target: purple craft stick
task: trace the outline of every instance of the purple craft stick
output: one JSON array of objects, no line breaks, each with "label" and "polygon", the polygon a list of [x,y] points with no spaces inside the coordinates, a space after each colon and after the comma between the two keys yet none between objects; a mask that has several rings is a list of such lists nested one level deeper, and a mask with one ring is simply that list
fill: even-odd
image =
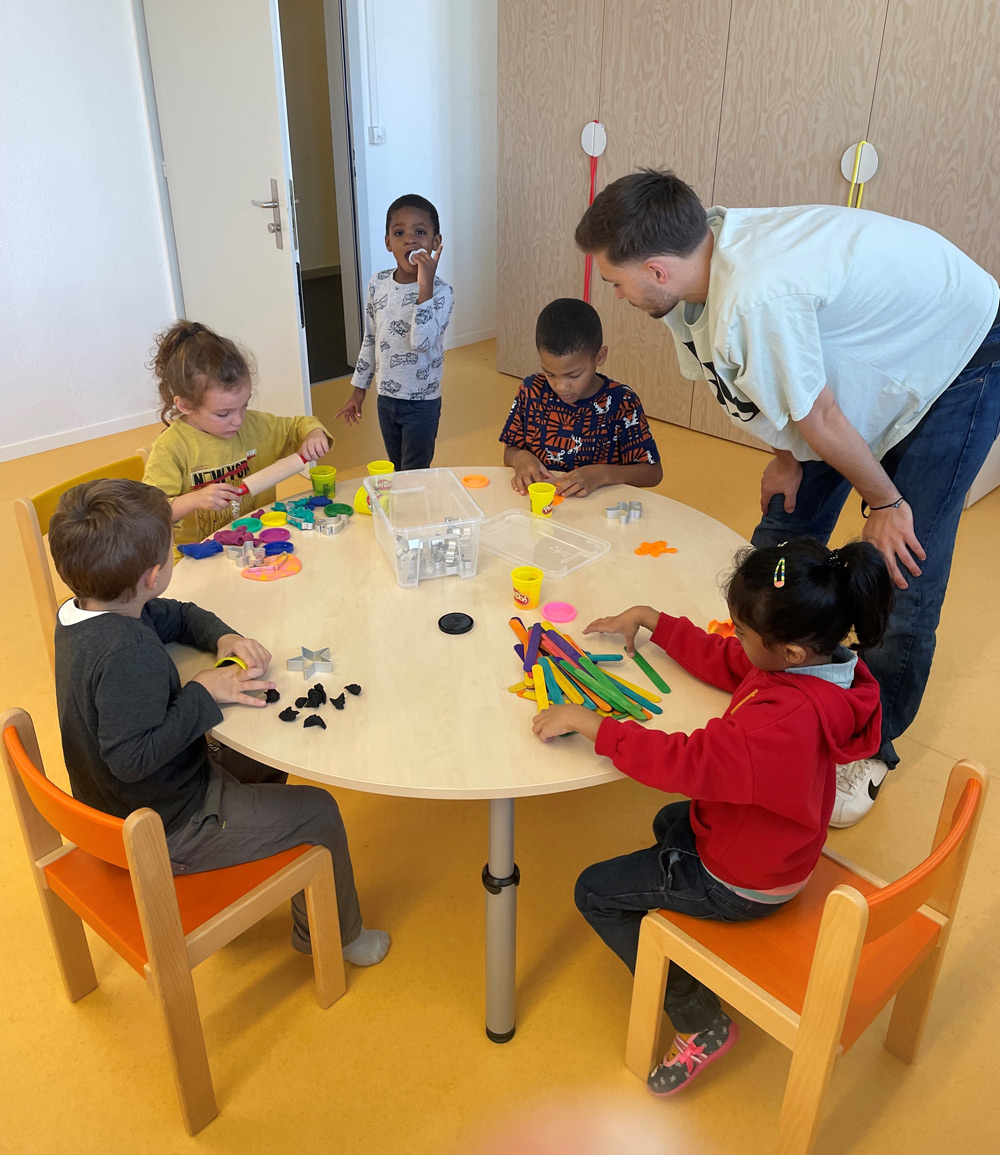
[{"label": "purple craft stick", "polygon": [[532,627],[529,636],[523,663],[523,669],[529,674],[538,660],[538,651],[543,631],[540,623],[535,623]]},{"label": "purple craft stick", "polygon": [[524,646],[520,643],[516,643],[513,648],[515,653],[519,660],[524,661]]}]

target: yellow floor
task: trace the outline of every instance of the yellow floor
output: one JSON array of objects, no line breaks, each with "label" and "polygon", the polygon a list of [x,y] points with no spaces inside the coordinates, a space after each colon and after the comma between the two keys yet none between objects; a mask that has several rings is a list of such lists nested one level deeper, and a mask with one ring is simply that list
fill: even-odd
[{"label": "yellow floor", "polygon": [[[470,1149],[463,1135],[517,1109],[538,1093],[610,1094],[630,1113],[650,1107],[645,1089],[622,1065],[630,976],[578,917],[571,900],[574,878],[590,862],[643,844],[662,795],[627,780],[578,793],[517,802],[519,886],[518,1034],[501,1048],[483,1036],[483,902],[480,878],[486,835],[486,804],[419,801],[340,792],[367,923],[392,932],[392,952],[378,968],[349,971],[349,994],[326,1013],[312,999],[309,961],[288,949],[289,914],[279,912],[201,966],[196,981],[222,1115],[194,1141],[183,1134],[154,1005],[133,972],[96,938],[92,944],[101,988],[74,1006],[63,995],[6,792],[0,789],[3,919],[0,965],[4,988],[0,1053],[0,1152],[327,1152],[414,1155]],[[989,1149],[1000,1130],[996,1088],[998,1007],[996,980],[1000,794],[993,794],[985,818],[920,1059],[908,1069],[882,1049],[877,1028],[860,1041],[836,1070],[817,1152],[928,1154],[965,1147]],[[959,756],[977,757],[996,776],[1000,763],[1000,732],[995,717],[1000,686],[1000,629],[995,601],[1000,560],[1000,490],[964,514],[932,678],[921,714],[898,746],[906,763],[891,777],[873,814],[853,830],[832,833],[832,845],[884,875],[899,874],[926,851],[948,767]],[[19,551],[9,499],[150,443],[155,426],[0,465],[2,527],[10,546],[0,624],[1,704],[26,706],[36,718],[45,757],[56,780],[63,782],[51,681]],[[782,1048],[747,1023],[740,1046],[687,1094],[650,1108],[665,1151],[766,1152],[789,1060]],[[662,490],[749,535],[754,523],[762,453],[654,422],[665,466]],[[497,464],[497,435],[517,382],[494,372],[492,342],[449,352],[437,465]],[[381,450],[374,411],[359,431],[339,429],[331,462],[353,477]],[[348,391],[343,381],[315,387],[315,412],[329,419]],[[839,536],[859,532],[853,510]]]}]

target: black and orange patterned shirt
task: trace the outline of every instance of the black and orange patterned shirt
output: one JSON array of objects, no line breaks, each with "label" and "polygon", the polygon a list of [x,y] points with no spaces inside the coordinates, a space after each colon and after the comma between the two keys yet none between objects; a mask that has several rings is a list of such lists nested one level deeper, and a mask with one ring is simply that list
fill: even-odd
[{"label": "black and orange patterned shirt", "polygon": [[513,404],[499,440],[516,448],[529,450],[548,468],[566,471],[593,464],[657,464],[660,458],[639,398],[630,388],[601,375],[602,386],[594,396],[574,403],[565,402],[552,390],[543,373],[524,379]]}]

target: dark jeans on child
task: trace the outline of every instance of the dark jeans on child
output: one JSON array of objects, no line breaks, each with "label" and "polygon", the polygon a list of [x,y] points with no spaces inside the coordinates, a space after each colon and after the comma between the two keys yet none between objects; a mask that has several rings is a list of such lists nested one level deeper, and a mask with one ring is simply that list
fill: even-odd
[{"label": "dark jeans on child", "polygon": [[[914,430],[882,457],[880,464],[911,508],[915,532],[928,557],[919,563],[922,575],[914,577],[898,562],[909,588],[895,591],[895,603],[884,637],[879,645],[860,652],[880,687],[883,716],[882,745],[876,756],[893,768],[899,760],[892,743],[914,720],[925,689],[935,649],[936,631],[949,577],[958,524],[967,493],[1000,431],[1000,316],[975,357],[931,407]],[[852,486],[824,461],[805,461],[794,512],[785,513],[783,495],[775,495],[751,539],[756,548],[775,545],[798,535],[809,535],[827,543]]]},{"label": "dark jeans on child", "polygon": [[[656,844],[650,848],[594,864],[583,871],[576,884],[575,899],[577,907],[594,930],[634,973],[642,918],[650,910],[665,909],[701,918],[736,922],[757,919],[781,908],[781,904],[764,904],[745,899],[714,878],[701,863],[689,819],[690,801],[679,801],[666,805],[656,816],[652,825]],[[722,1007],[716,994],[671,961],[663,1006],[676,1031],[686,1034],[708,1029],[717,1021]]]},{"label": "dark jeans on child", "polygon": [[[362,922],[346,832],[336,800],[322,788],[306,785],[285,785],[261,780],[274,771],[224,746],[211,753],[212,769],[206,796],[197,813],[166,837],[174,875],[194,873],[251,862],[302,844],[323,845],[330,850],[333,862],[342,944],[350,944],[362,931]],[[293,936],[298,946],[308,948],[309,934],[304,893],[300,892],[292,898]]]},{"label": "dark jeans on child", "polygon": [[387,456],[397,471],[430,468],[433,457],[441,410],[441,397],[430,400],[409,400],[379,395],[377,401],[377,412]]}]

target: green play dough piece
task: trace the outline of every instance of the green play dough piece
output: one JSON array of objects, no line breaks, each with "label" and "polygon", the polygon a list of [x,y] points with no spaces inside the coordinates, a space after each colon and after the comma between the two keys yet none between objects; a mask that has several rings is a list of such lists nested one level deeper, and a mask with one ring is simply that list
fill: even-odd
[{"label": "green play dough piece", "polygon": [[331,503],[324,507],[326,517],[331,517],[339,515],[349,516],[353,514],[354,510],[352,506],[342,503]]}]

